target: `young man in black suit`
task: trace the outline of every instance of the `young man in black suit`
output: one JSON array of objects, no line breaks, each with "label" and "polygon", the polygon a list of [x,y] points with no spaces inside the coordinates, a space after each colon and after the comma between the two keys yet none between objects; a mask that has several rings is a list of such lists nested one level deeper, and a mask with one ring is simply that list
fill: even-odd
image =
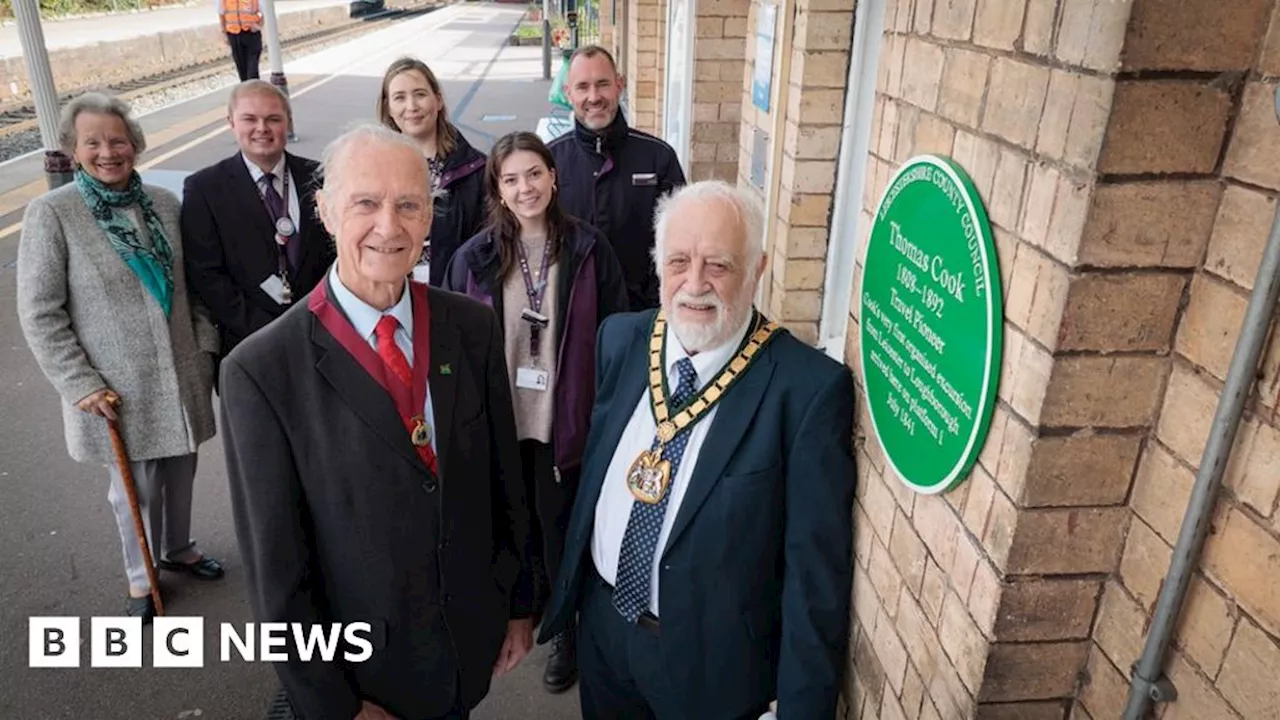
[{"label": "young man in black suit", "polygon": [[220,330],[222,357],[244,339],[276,318],[313,289],[334,259],[332,245],[318,217],[315,204],[317,162],[284,151],[292,114],[288,100],[280,89],[262,80],[249,80],[232,89],[228,105],[228,121],[241,151],[186,178],[181,219],[188,283],[211,313]]}]

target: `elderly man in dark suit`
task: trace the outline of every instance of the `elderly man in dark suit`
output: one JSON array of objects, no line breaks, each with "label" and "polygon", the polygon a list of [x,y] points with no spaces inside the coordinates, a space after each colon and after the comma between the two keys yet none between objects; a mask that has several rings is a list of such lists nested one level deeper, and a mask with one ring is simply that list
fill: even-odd
[{"label": "elderly man in dark suit", "polygon": [[834,717],[847,639],[852,565],[851,509],[855,482],[852,450],[853,386],[850,370],[779,329],[751,307],[765,264],[760,243],[764,213],[751,196],[721,182],[700,182],[677,191],[658,207],[655,256],[661,283],[662,310],[609,317],[601,327],[597,349],[596,407],[559,577],[543,628],[543,640],[566,625],[578,610],[581,708],[586,719],[757,720],[775,699],[781,720]]},{"label": "elderly man in dark suit", "polygon": [[188,283],[210,311],[220,330],[223,357],[241,341],[282,314],[319,283],[333,259],[331,243],[316,213],[315,196],[317,162],[284,152],[291,116],[289,101],[280,89],[262,80],[249,80],[232,89],[228,103],[228,121],[241,151],[186,178],[180,224],[188,248],[185,261]]},{"label": "elderly man in dark suit", "polygon": [[491,677],[514,668],[532,645],[530,577],[524,553],[530,530],[501,331],[493,312],[474,300],[405,280],[421,253],[432,215],[428,164],[411,140],[380,127],[367,126],[340,136],[326,152],[324,188],[317,194],[322,218],[336,240],[338,261],[316,289],[275,322],[244,341],[222,364],[222,412],[235,521],[257,621],[315,624],[367,622],[372,626],[372,656],[363,663],[290,661],[276,666],[292,708],[306,720],[463,718],[487,693]]}]

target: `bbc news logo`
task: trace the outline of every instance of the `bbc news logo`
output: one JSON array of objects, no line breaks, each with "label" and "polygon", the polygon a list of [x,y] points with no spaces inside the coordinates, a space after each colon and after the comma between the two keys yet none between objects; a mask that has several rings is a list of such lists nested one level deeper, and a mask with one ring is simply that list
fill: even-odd
[{"label": "bbc news logo", "polygon": [[[248,662],[286,662],[293,656],[304,662],[331,662],[340,655],[345,662],[360,663],[368,660],[373,653],[370,623],[356,622],[351,624],[247,623],[240,629],[229,623],[219,623],[219,660],[225,663],[237,659]],[[143,668],[144,631],[141,617],[91,617],[89,627],[90,668]],[[201,668],[205,661],[205,623],[203,617],[154,617],[151,644],[151,666],[158,668]],[[75,668],[81,666],[81,617],[29,617],[29,668]]]}]

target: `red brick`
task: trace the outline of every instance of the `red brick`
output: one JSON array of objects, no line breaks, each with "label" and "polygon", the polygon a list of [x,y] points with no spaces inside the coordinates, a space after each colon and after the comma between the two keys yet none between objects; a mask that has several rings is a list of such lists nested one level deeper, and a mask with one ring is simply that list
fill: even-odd
[{"label": "red brick", "polygon": [[1088,274],[1075,278],[1070,284],[1056,338],[1056,349],[1061,350],[1132,351],[1167,351],[1169,345],[1186,280],[1183,274],[1134,273],[1130,274]]},{"label": "red brick", "polygon": [[1131,183],[1099,185],[1094,192],[1091,207],[1078,254],[1079,263],[1096,266],[1189,268],[1198,265],[1211,233],[1221,190],[1217,181],[1144,181]]},{"label": "red brick", "polygon": [[1088,429],[1065,436],[1043,437],[1036,441],[1026,475],[1022,500],[1024,507],[1069,506],[1093,506],[1122,504],[1127,496],[1142,437],[1134,435],[1099,435]]},{"label": "red brick", "polygon": [[1167,361],[1158,357],[1125,356],[1119,357],[1092,356],[1069,356],[1056,359],[1038,421],[1047,426],[1129,428],[1149,425],[1154,420],[1167,372]]},{"label": "red brick", "polygon": [[1113,571],[1119,558],[1129,513],[1125,507],[1111,508],[1048,509],[1024,511],[1020,516],[1006,570],[1011,574],[1057,574],[1108,573]]},{"label": "red brick", "polygon": [[979,700],[983,702],[1015,702],[1069,697],[1074,694],[1080,670],[1084,667],[1090,644],[1086,642],[1064,642],[1060,643],[999,643],[993,646],[989,655]]},{"label": "red brick", "polygon": [[1231,101],[1227,91],[1210,84],[1178,80],[1143,80],[1117,83],[1110,119],[1098,164],[1099,172],[1121,174],[1194,172],[1209,173],[1215,168],[1224,137]]},{"label": "red brick", "polygon": [[1058,579],[1050,577],[1015,581],[1006,585],[995,629],[995,638],[1001,642],[1036,642],[1040,641],[1085,639],[1089,637],[1101,585],[1097,580],[1077,579]]},{"label": "red brick", "polygon": [[1269,3],[1265,0],[1238,0],[1229,4],[1213,0],[1141,0],[1134,3],[1124,50],[1123,64],[1124,70],[1246,70],[1252,66],[1259,42],[1266,28]]}]

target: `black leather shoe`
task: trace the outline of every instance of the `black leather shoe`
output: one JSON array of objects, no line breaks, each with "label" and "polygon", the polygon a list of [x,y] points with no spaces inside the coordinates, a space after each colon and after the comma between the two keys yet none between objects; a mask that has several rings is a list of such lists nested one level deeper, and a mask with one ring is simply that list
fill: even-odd
[{"label": "black leather shoe", "polygon": [[144,625],[151,623],[156,614],[156,608],[150,595],[143,597],[137,597],[129,596],[126,603],[125,610],[126,615],[130,617],[141,617]]},{"label": "black leather shoe", "polygon": [[216,559],[206,556],[193,563],[179,563],[166,560],[159,561],[158,566],[162,569],[174,572],[184,572],[198,579],[208,581],[221,579],[224,575],[224,569]]},{"label": "black leather shoe", "polygon": [[545,670],[543,680],[544,689],[550,693],[555,694],[563,693],[571,688],[578,678],[578,668],[576,658],[576,641],[574,629],[569,629],[558,634],[552,638],[552,651]]}]

